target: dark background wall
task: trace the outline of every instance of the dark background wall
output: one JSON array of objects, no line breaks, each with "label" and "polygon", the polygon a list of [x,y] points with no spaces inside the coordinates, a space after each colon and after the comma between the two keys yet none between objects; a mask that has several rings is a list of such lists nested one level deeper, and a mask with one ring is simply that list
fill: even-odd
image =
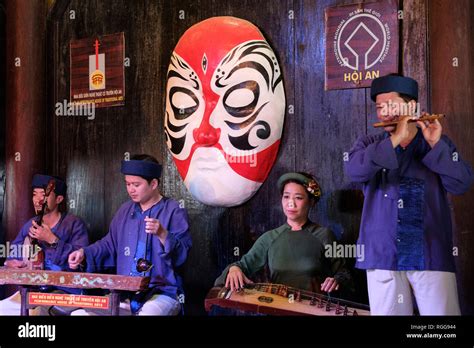
[{"label": "dark background wall", "polygon": [[[473,143],[474,133],[474,2],[466,0],[457,2],[439,1],[429,1],[429,12],[430,54],[431,96],[433,110],[441,110],[450,116],[443,126],[445,131],[457,145],[461,154],[473,164],[474,160],[474,147]],[[474,219],[472,214],[474,205],[474,190],[472,189],[463,196],[452,197],[455,218],[454,245],[459,248],[459,254],[456,258],[457,274],[461,309],[466,313],[474,314],[474,262],[472,261],[474,253]]]},{"label": "dark background wall", "polygon": [[5,89],[6,85],[3,83],[6,77],[5,64],[6,66],[5,57],[5,51],[4,47],[6,47],[5,28],[5,21],[6,17],[5,8],[5,0],[0,0],[0,47],[3,47],[0,51],[0,81],[3,81],[0,85],[0,156],[0,222],[2,221],[3,209],[4,188],[5,178],[4,176],[5,172],[5,103]]},{"label": "dark background wall", "polygon": [[[193,248],[188,259],[185,274],[188,314],[203,314],[203,298],[224,267],[244,254],[260,234],[285,222],[274,183],[283,172],[298,170],[310,171],[318,177],[323,189],[323,198],[311,214],[311,219],[331,228],[343,243],[356,243],[363,197],[344,177],[342,157],[358,136],[374,132],[375,110],[367,88],[324,92],[325,27],[323,10],[329,6],[348,4],[356,1],[321,0],[282,0],[276,1],[250,0],[232,1],[201,0],[155,1],[99,0],[83,1],[57,1],[48,25],[48,57],[47,62],[48,96],[46,165],[49,171],[67,177],[69,201],[75,205],[70,211],[82,217],[88,222],[92,239],[97,240],[104,235],[115,211],[127,198],[118,166],[126,153],[149,153],[157,157],[165,166],[162,188],[165,195],[184,201],[190,216]],[[210,17],[228,15],[246,19],[258,26],[276,53],[283,70],[287,105],[294,107],[294,113],[287,113],[280,152],[268,179],[253,198],[241,206],[228,209],[208,207],[192,199],[183,184],[167,150],[163,130],[163,118],[166,76],[170,55],[180,36],[193,24]],[[131,66],[126,68],[126,106],[97,109],[94,121],[81,117],[58,117],[54,115],[54,103],[69,99],[69,40],[125,31],[125,56],[130,58]],[[405,15],[400,24],[400,72],[417,79],[420,84],[422,109],[430,110],[433,95],[445,97],[449,91],[443,87],[433,92],[429,86],[447,82],[431,72],[432,67],[450,57],[438,58],[444,43],[441,39],[433,46],[428,45],[438,27],[429,25],[454,7],[462,14],[463,31],[446,20],[441,37],[455,48],[468,48],[467,60],[472,59],[472,18],[474,13],[468,0],[449,1],[402,0],[399,5]],[[455,238],[462,252],[457,264],[462,270],[459,283],[463,313],[474,313],[474,294],[472,290],[473,256],[473,221],[456,207],[456,220],[462,219],[462,234],[457,230]],[[474,126],[472,101],[467,98],[457,104],[463,106],[462,127],[450,126],[447,131],[465,157],[473,163],[474,153],[467,139],[471,139]],[[367,302],[365,274],[353,269],[358,291],[350,297],[359,302]],[[468,210],[474,207],[473,190],[455,202],[460,207]],[[438,113],[451,111],[449,102],[432,111]],[[459,46],[454,39],[457,35],[470,39]],[[467,87],[472,81],[472,70],[468,70]],[[234,255],[235,247],[241,255]]]},{"label": "dark background wall", "polygon": [[[0,84],[0,244],[5,241],[3,230],[3,212],[4,208],[5,166],[5,95],[5,83],[3,83],[6,77],[5,64],[6,66],[5,57],[5,51],[3,48],[6,47],[5,26],[6,15],[5,8],[5,0],[0,0],[0,47],[2,47],[0,51],[0,81],[3,81]],[[0,296],[3,296],[3,287],[0,291]]]}]

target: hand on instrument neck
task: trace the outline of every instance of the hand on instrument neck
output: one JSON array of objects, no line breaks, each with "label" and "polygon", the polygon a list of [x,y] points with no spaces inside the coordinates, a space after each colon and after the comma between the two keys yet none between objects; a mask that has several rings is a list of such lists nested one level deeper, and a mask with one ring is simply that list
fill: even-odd
[{"label": "hand on instrument neck", "polygon": [[43,241],[49,244],[51,244],[57,241],[57,237],[52,231],[50,226],[45,222],[40,226],[33,220],[32,225],[29,230],[29,236],[39,241]]}]

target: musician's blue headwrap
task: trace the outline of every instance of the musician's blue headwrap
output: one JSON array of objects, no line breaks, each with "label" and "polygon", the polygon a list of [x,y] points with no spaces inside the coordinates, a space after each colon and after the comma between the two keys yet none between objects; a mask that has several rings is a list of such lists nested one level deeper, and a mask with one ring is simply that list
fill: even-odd
[{"label": "musician's blue headwrap", "polygon": [[155,178],[159,179],[161,177],[162,167],[160,164],[152,162],[139,160],[123,160],[121,166],[121,173],[125,175],[130,175],[143,177],[150,178]]},{"label": "musician's blue headwrap", "polygon": [[60,178],[56,176],[52,176],[40,174],[35,174],[33,177],[32,184],[32,188],[39,188],[46,189],[47,185],[52,178],[55,182],[55,187],[54,191],[56,195],[60,195],[65,196],[67,192],[67,186],[63,179]]},{"label": "musician's blue headwrap", "polygon": [[375,103],[377,94],[393,92],[397,92],[401,94],[407,95],[416,101],[418,100],[418,84],[413,78],[392,75],[388,75],[376,79],[372,81],[371,88],[371,98]]}]

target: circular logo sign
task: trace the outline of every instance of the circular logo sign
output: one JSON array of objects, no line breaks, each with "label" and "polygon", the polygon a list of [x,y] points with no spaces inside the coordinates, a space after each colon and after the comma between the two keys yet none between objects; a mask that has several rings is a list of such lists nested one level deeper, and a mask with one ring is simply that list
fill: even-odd
[{"label": "circular logo sign", "polygon": [[347,19],[343,19],[339,24],[335,33],[334,40],[334,51],[339,65],[347,67],[353,70],[367,70],[372,68],[378,63],[382,63],[389,51],[390,47],[390,31],[388,23],[382,23],[380,13],[368,8],[363,9],[358,9],[350,13]]}]

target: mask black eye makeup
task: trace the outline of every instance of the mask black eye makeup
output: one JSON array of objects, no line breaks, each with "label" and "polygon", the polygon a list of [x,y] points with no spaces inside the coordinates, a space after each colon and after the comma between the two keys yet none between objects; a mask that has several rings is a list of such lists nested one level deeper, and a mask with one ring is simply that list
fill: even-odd
[{"label": "mask black eye makeup", "polygon": [[167,85],[173,85],[168,91],[166,103],[167,107],[165,118],[165,133],[167,142],[171,152],[175,155],[179,155],[183,150],[185,145],[187,134],[186,129],[198,113],[196,112],[202,107],[202,103],[199,98],[200,88],[200,81],[196,73],[181,57],[173,52],[167,76]]},{"label": "mask black eye makeup", "polygon": [[193,114],[197,110],[199,106],[199,100],[196,96],[194,92],[187,88],[181,87],[172,87],[169,92],[169,102],[174,114],[174,117],[178,120],[183,120],[187,118]]},{"label": "mask black eye makeup", "polygon": [[187,123],[181,126],[176,126],[171,123],[169,119],[169,114],[167,111],[165,114],[165,132],[167,143],[171,144],[170,145],[170,151],[174,154],[178,154],[183,150],[186,135],[185,135],[181,137],[175,137],[170,134],[170,131],[174,133],[177,133],[185,129],[188,124]]},{"label": "mask black eye makeup", "polygon": [[269,113],[272,107],[270,103],[276,90],[282,83],[281,71],[271,48],[265,41],[253,40],[242,44],[230,51],[219,65],[213,81],[215,89],[221,96],[221,102],[225,111],[222,115],[223,121],[227,127],[223,127],[223,134],[227,139],[228,144],[238,150],[246,151],[258,149],[262,141],[270,138],[274,127],[273,123],[268,121]]},{"label": "mask black eye makeup", "polygon": [[223,97],[223,104],[226,110],[231,116],[236,117],[246,117],[252,114],[254,111],[259,99],[260,92],[258,83],[255,81],[245,81],[228,89],[225,93]]}]

